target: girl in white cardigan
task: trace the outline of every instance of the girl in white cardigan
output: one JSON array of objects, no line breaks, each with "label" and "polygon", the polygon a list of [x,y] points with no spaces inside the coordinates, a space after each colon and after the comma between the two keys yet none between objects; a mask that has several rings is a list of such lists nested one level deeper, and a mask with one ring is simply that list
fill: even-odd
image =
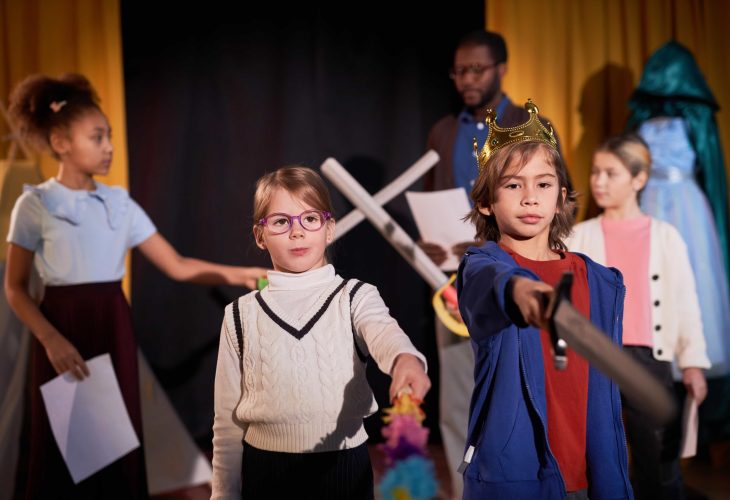
[{"label": "girl in white cardigan", "polygon": [[[584,253],[599,263],[617,268],[622,272],[627,290],[624,313],[623,337],[624,349],[658,377],[670,390],[674,391],[671,364],[675,360],[688,393],[700,405],[708,392],[703,371],[711,366],[706,352],[695,282],[685,243],[674,226],[641,213],[638,196],[648,180],[651,159],[648,147],[638,134],[627,134],[607,140],[594,154],[590,180],[591,192],[598,206],[603,209],[603,215],[576,225],[567,243],[570,250]],[[681,427],[679,419],[665,427],[658,427],[644,415],[642,409],[624,401],[625,426],[632,453],[632,480],[636,498],[684,498],[678,458]]]},{"label": "girl in white cardigan", "polygon": [[285,167],[259,179],[254,202],[254,235],[257,245],[269,252],[275,272],[269,272],[267,288],[241,297],[227,307],[223,321],[215,383],[215,401],[213,473],[213,499],[254,498],[336,498],[359,499],[373,498],[373,479],[362,419],[378,410],[365,376],[365,361],[370,355],[382,371],[392,376],[391,399],[400,391],[408,388],[416,399],[422,399],[430,387],[424,356],[416,350],[389,312],[375,287],[359,281],[340,278],[326,259],[326,246],[332,241],[335,226],[329,195],[320,175],[304,167]]}]

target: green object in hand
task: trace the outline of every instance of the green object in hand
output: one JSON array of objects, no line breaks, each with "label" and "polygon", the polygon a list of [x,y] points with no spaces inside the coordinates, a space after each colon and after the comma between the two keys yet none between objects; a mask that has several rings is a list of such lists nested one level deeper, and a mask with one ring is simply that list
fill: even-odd
[{"label": "green object in hand", "polygon": [[257,288],[258,290],[262,290],[264,288],[268,285],[268,280],[265,278],[258,278],[257,281]]}]

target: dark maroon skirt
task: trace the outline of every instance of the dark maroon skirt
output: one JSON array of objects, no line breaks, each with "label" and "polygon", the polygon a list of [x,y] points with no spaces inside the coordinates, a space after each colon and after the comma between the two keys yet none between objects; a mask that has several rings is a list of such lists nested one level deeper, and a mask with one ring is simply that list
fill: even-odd
[{"label": "dark maroon skirt", "polygon": [[[143,448],[138,448],[78,484],[74,484],[52,434],[39,386],[58,375],[49,361],[42,345],[33,337],[29,375],[29,420],[27,424],[27,448],[23,454],[27,469],[20,463],[19,471],[25,483],[25,490],[20,492],[23,497],[29,499],[134,499],[148,498]],[[119,282],[47,287],[40,309],[45,316],[76,348],[85,360],[104,353],[110,354],[125,404],[138,437],[142,443],[142,429],[137,360],[137,346],[132,330],[130,309]]]}]

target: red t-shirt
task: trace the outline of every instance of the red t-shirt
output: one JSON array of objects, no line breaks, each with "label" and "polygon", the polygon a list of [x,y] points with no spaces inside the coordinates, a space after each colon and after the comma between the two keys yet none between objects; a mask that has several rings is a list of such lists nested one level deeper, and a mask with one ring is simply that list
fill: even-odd
[{"label": "red t-shirt", "polygon": [[[571,350],[567,350],[567,368],[561,372],[555,368],[552,353],[549,332],[540,330],[545,376],[545,391],[547,403],[547,416],[548,438],[551,450],[557,461],[568,492],[577,491],[588,487],[585,452],[586,446],[586,424],[588,389],[588,362]],[[530,260],[503,247],[515,260],[519,266],[531,270],[545,283],[555,287],[564,272],[572,271],[574,276],[571,294],[572,303],[577,310],[586,317],[590,317],[590,298],[585,263],[582,258],[569,252],[560,252],[561,258],[557,260],[541,261]]]}]

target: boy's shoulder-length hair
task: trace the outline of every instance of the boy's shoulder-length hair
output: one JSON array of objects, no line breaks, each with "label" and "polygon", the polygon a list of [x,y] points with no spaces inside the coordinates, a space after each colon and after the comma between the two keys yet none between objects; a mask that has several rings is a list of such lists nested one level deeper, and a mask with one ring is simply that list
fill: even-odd
[{"label": "boy's shoulder-length hair", "polygon": [[[564,162],[559,152],[546,144],[538,141],[526,141],[507,145],[496,151],[489,159],[475,181],[471,194],[473,207],[465,219],[473,223],[476,228],[476,239],[499,242],[501,235],[494,214],[486,215],[479,212],[479,208],[491,206],[496,200],[496,193],[507,169],[514,166],[521,170],[536,154],[542,154],[546,162],[554,167],[558,182],[559,191],[557,203],[558,211],[551,223],[549,237],[549,244],[552,249],[568,250],[563,240],[569,235],[574,222],[574,211],[576,204],[576,193],[570,189],[567,170]],[[567,196],[562,196],[562,188],[566,188]]]}]

